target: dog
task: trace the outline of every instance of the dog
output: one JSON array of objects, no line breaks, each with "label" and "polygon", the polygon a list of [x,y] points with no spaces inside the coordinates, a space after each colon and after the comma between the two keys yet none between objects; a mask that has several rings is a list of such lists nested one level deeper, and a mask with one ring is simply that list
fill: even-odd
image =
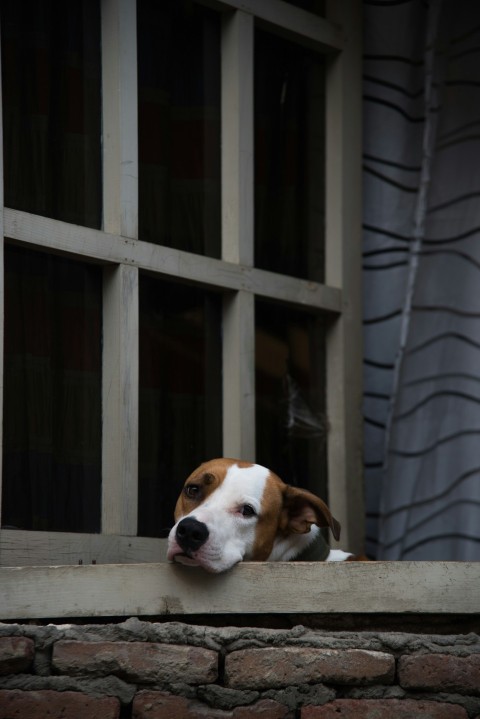
[{"label": "dog", "polygon": [[309,491],[285,484],[276,474],[261,465],[234,459],[218,458],[203,463],[188,477],[175,507],[175,524],[169,533],[167,559],[184,565],[201,567],[209,572],[218,573],[226,571],[241,561],[349,561],[364,559],[340,550],[330,550],[319,529],[328,526],[337,541],[340,536],[340,525],[324,502]]}]

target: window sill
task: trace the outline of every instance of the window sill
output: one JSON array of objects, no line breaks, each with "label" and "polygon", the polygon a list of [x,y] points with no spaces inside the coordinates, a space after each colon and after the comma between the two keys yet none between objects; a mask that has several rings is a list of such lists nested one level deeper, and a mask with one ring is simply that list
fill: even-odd
[{"label": "window sill", "polygon": [[210,575],[201,570],[172,565],[166,562],[155,564],[115,564],[71,566],[0,567],[0,620],[87,617],[241,614],[399,614],[408,613],[454,615],[480,613],[480,563],[432,562],[286,563],[242,563],[229,572],[219,575]]}]

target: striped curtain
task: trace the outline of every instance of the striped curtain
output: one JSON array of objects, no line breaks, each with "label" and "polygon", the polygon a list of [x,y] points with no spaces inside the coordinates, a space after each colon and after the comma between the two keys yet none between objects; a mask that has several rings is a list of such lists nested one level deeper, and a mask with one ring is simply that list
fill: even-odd
[{"label": "striped curtain", "polygon": [[366,479],[368,552],[373,558],[396,560],[480,560],[480,3],[448,0],[365,0],[364,81],[364,205],[365,475]]}]

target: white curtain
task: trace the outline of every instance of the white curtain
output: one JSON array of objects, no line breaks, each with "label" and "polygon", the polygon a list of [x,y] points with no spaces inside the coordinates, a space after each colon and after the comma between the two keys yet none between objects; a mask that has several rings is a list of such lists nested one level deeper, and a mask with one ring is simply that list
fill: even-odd
[{"label": "white curtain", "polygon": [[364,0],[364,198],[365,471],[367,499],[367,550],[371,556],[386,559],[480,560],[480,4],[458,0]]}]

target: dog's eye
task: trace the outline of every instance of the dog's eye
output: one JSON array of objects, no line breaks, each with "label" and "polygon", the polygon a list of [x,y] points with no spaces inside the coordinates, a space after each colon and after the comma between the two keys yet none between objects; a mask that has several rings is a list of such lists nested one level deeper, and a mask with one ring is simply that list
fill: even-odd
[{"label": "dog's eye", "polygon": [[256,515],[256,511],[251,505],[247,504],[246,504],[242,506],[240,511],[243,516],[246,517],[252,517]]},{"label": "dog's eye", "polygon": [[191,499],[198,499],[198,498],[200,494],[200,489],[199,485],[193,484],[189,484],[191,485],[187,485],[184,489],[184,492],[187,497]]}]

